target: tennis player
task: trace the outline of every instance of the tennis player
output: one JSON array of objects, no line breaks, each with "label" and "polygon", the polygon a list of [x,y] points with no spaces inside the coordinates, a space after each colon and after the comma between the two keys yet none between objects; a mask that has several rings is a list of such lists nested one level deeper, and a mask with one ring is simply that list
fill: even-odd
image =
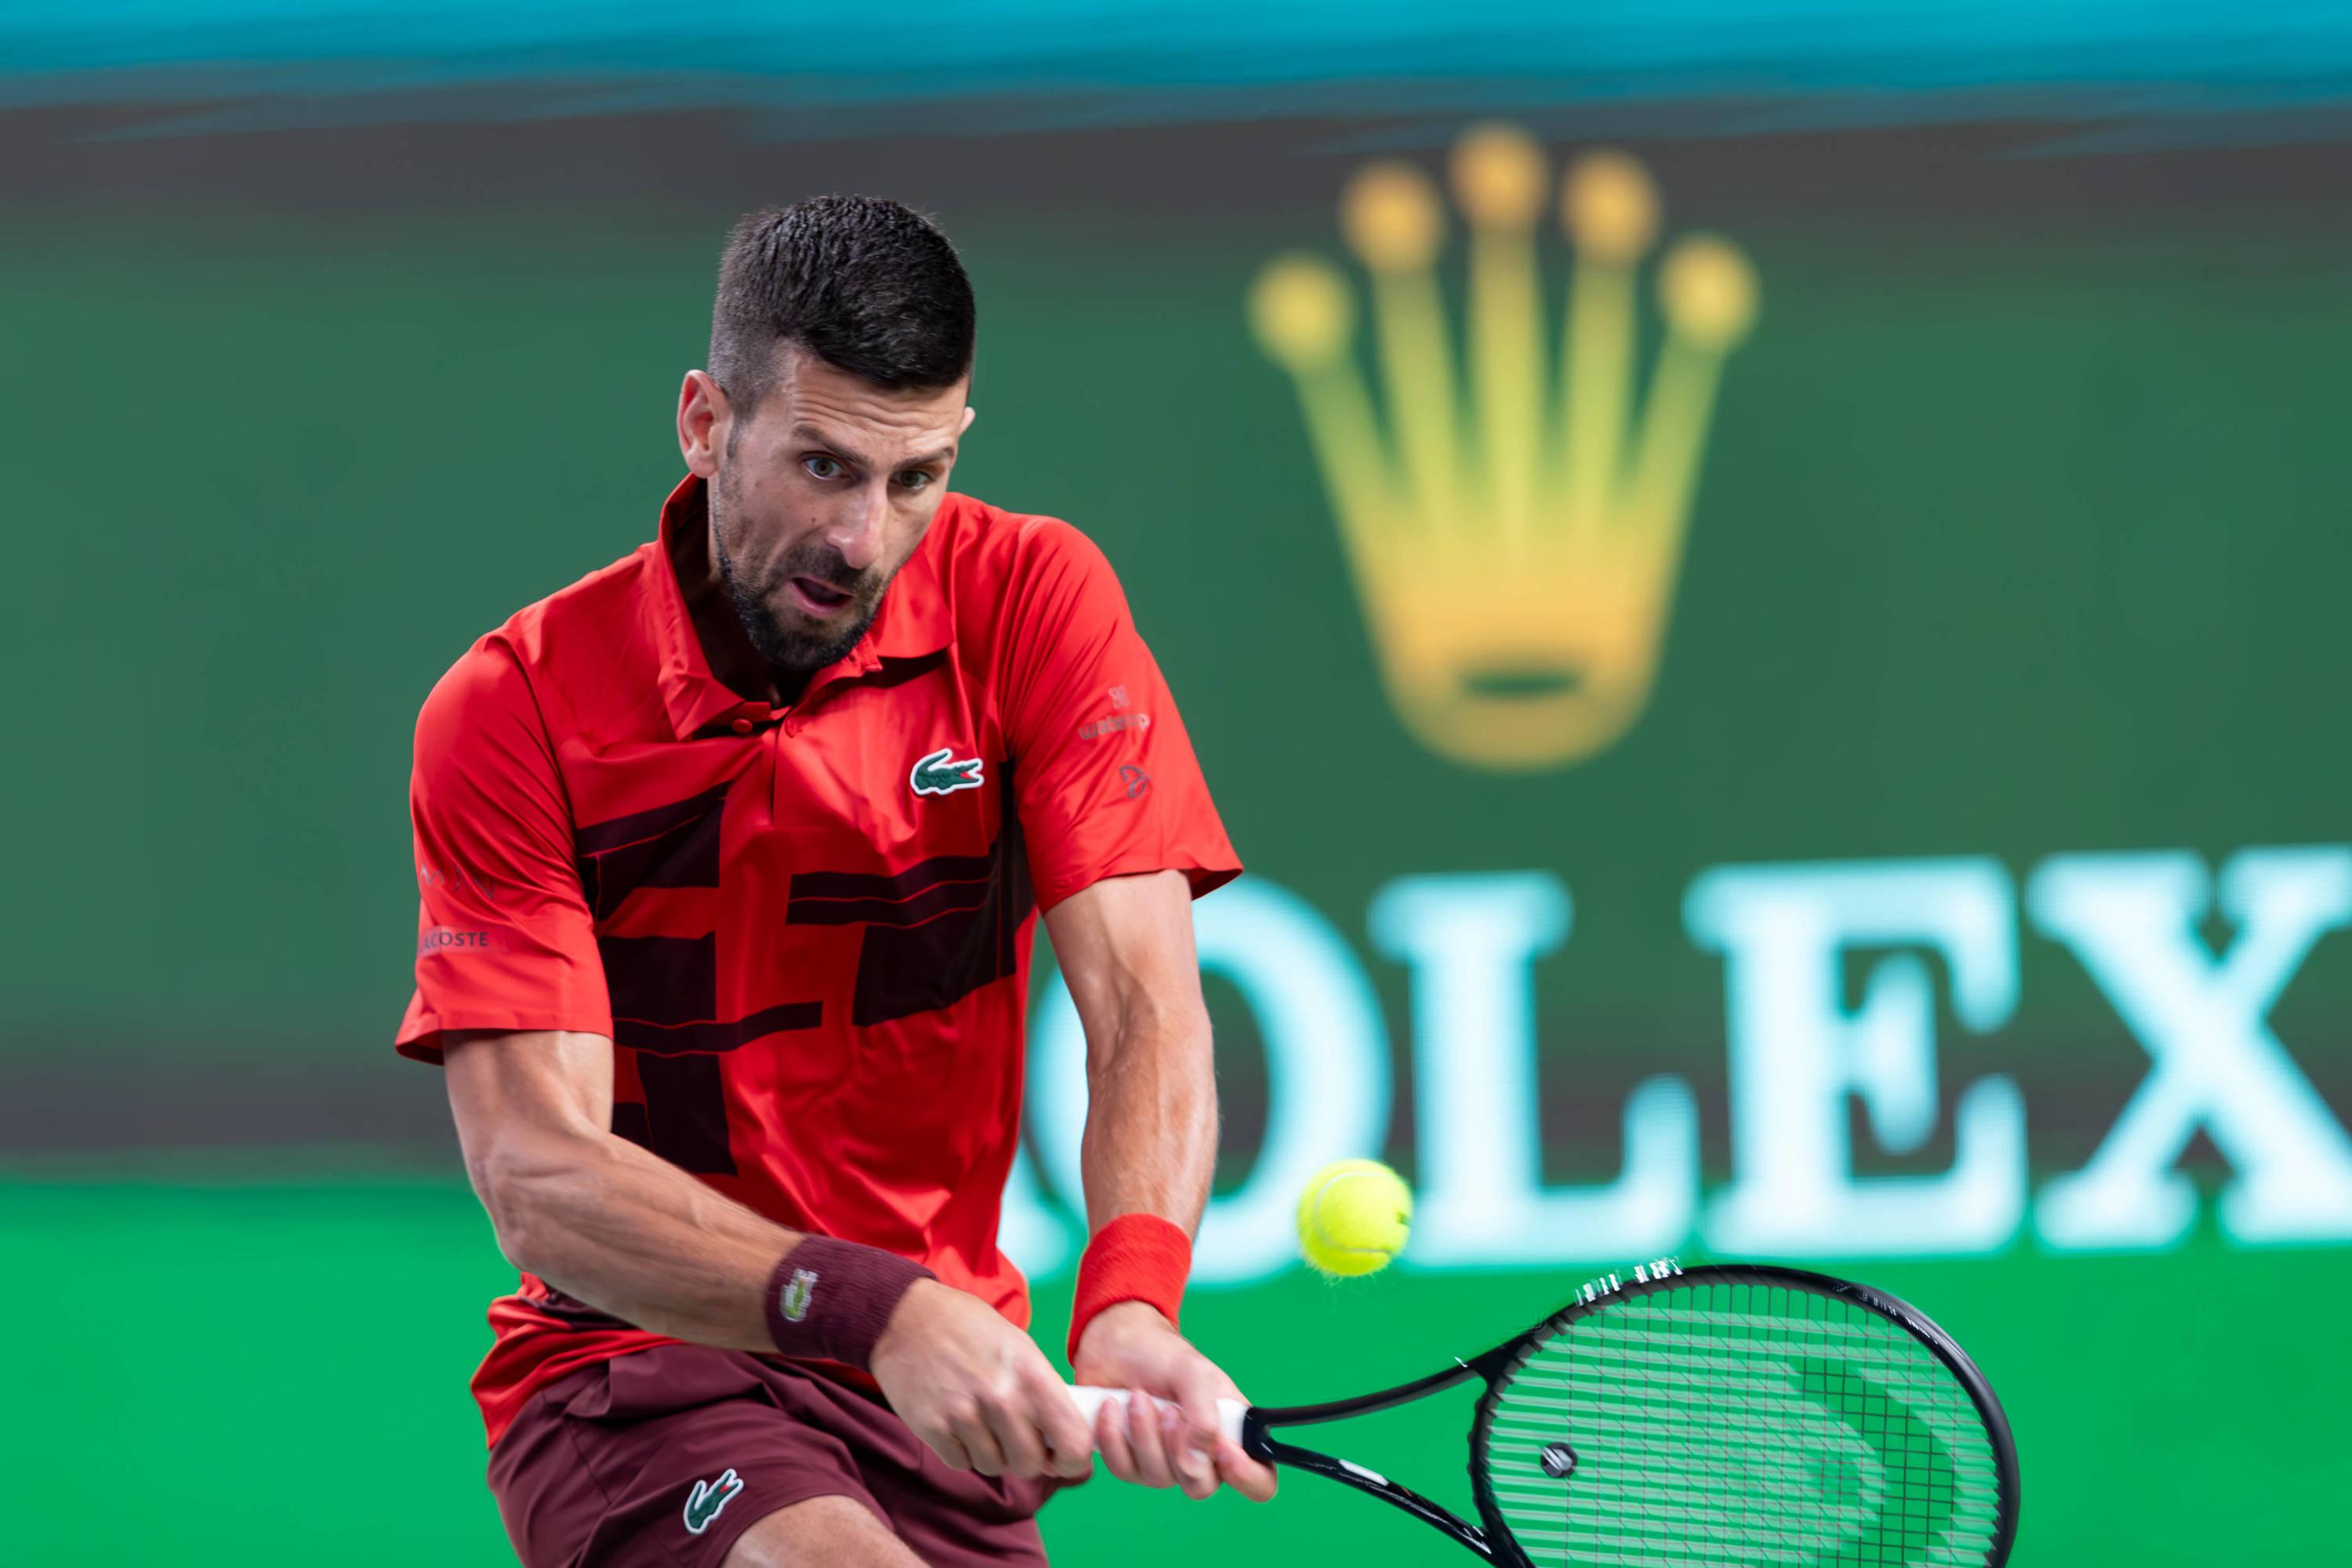
[{"label": "tennis player", "polygon": [[[686,469],[648,544],[523,610],[474,644],[433,689],[417,723],[411,804],[422,903],[415,987],[396,1047],[443,1066],[469,1174],[521,1285],[489,1309],[495,1342],[472,1382],[490,1439],[489,1485],[528,1568],[1043,1563],[1034,1514],[1052,1487],[1085,1477],[1096,1447],[1115,1476],[1145,1485],[1270,1496],[1274,1476],[1216,1432],[1214,1405],[1234,1384],[1179,1333],[1179,1307],[1212,1169],[1217,1113],[1189,903],[1239,872],[1174,703],[1101,552],[1067,522],[1004,511],[947,489],[969,427],[975,310],[968,279],[941,233],[897,202],[831,195],[743,219],[722,258],[707,369],[686,374],[676,415]],[[1108,1407],[1091,1432],[1026,1329],[1026,1284],[995,1241],[1020,1121],[1028,952],[1041,910],[1087,1034],[1090,1103],[1083,1152],[1088,1226],[1068,1351],[1076,1378],[1173,1400],[1181,1417]]]}]

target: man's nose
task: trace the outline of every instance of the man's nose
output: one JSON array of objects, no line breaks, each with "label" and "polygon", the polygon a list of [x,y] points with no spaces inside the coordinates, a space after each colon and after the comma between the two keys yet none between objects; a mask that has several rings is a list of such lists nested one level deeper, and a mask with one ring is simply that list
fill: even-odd
[{"label": "man's nose", "polygon": [[864,572],[878,560],[883,549],[885,524],[889,512],[886,480],[862,487],[845,500],[828,526],[825,536],[853,571]]}]

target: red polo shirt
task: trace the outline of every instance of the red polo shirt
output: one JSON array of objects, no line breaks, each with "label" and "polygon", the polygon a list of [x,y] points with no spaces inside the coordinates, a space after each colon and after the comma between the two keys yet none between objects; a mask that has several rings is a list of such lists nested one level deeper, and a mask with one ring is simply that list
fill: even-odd
[{"label": "red polo shirt", "polygon": [[[1019,1134],[1028,957],[1034,914],[1103,877],[1177,868],[1203,893],[1239,871],[1169,691],[1101,552],[1071,525],[950,495],[861,642],[783,710],[741,697],[711,675],[677,584],[670,548],[681,531],[706,527],[702,482],[689,478],[668,499],[657,541],[520,612],[470,648],[432,690],[417,723],[411,802],[421,900],[415,994],[395,1042],[403,1055],[437,1064],[445,1030],[571,1030],[614,1041],[614,1130],[779,1224],[884,1247],[921,1263],[1026,1326],[1026,1282],[995,1246],[1001,1199]],[[497,1338],[473,1382],[493,1444],[535,1387],[583,1364],[668,1341],[607,1317],[529,1276],[488,1314]]]}]

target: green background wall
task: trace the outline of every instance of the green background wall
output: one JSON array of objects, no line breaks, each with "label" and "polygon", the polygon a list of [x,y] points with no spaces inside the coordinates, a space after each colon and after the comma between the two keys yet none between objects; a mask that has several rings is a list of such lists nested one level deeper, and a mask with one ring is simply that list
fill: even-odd
[{"label": "green background wall", "polygon": [[[1991,856],[2017,885],[2053,854],[2336,845],[2352,835],[2342,586],[2352,574],[2340,384],[2352,338],[2343,149],[2322,141],[2089,151],[2022,117],[1721,132],[1721,106],[1696,100],[1630,112],[1506,104],[1559,159],[1602,140],[1634,151],[1658,177],[1669,229],[1727,233],[1758,268],[1762,318],[1725,374],[1655,698],[1628,738],[1581,765],[1516,777],[1476,772],[1415,746],[1388,707],[1290,387],[1251,342],[1242,300],[1268,256],[1339,249],[1332,204],[1368,156],[1401,154],[1435,172],[1467,112],[1264,114],[1020,134],[782,136],[703,112],[114,137],[103,105],[0,110],[0,461],[12,931],[0,958],[0,1331],[16,1351],[0,1563],[504,1562],[464,1377],[486,1342],[481,1305],[512,1281],[458,1173],[436,1075],[390,1058],[415,918],[404,802],[410,723],[429,683],[480,630],[646,538],[677,464],[668,418],[678,374],[699,360],[715,248],[734,211],[836,186],[891,191],[937,212],[967,257],[982,299],[980,414],[957,488],[1080,523],[1106,547],[1171,679],[1244,858],[1331,922],[1377,994],[1398,1103],[1381,1153],[1415,1169],[1409,974],[1367,936],[1373,895],[1399,876],[1544,870],[1572,890],[1573,936],[1533,967],[1546,1178],[1606,1179],[1627,1090],[1661,1070],[1692,1083],[1708,1187],[1732,1173],[1724,963],[1687,933],[1683,895],[1709,867]],[[2185,1240],[2153,1252],[2056,1249],[2026,1226],[1982,1257],[1813,1259],[1912,1297],[1974,1350],[2011,1405],[2028,1483],[2021,1563],[2182,1563],[2329,1554],[2352,1380],[2326,1324],[2299,1316],[2352,1272],[2341,1242],[2250,1247],[2207,1207]],[[1398,1271],[1336,1289],[1297,1271],[1195,1296],[1188,1325],[1260,1399],[1333,1397],[1480,1350],[1620,1258],[1536,1268]],[[2076,957],[2020,919],[2014,1015],[1975,1037],[1940,1003],[1939,1106],[1988,1072],[2020,1083],[2035,1184],[2090,1159],[2148,1070],[2148,1057]],[[1068,1563],[1443,1558],[1365,1501],[1297,1478],[1267,1510],[1143,1497],[1106,1480],[1052,1505],[1048,1541]],[[2330,931],[2292,973],[2268,1022],[2337,1122],[2352,1110],[2352,936]],[[1255,1019],[1214,980],[1229,1124],[1222,1188],[1246,1181],[1269,1094]],[[1457,1500],[1466,1403],[1366,1422],[1363,1458]],[[1936,1173],[1955,1157],[1948,1116],[1910,1153],[1880,1152],[1855,1115],[1865,1173]],[[2185,1163],[2209,1195],[2237,1173],[2203,1135]],[[1057,1346],[1067,1286],[1040,1285],[1040,1342]],[[1553,310],[1569,256],[1546,241]]]}]

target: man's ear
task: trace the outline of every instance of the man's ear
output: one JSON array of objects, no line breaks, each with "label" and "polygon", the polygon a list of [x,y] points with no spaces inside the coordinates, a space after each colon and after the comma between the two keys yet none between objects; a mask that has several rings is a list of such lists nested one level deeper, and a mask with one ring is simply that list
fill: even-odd
[{"label": "man's ear", "polygon": [[724,449],[734,415],[724,391],[706,370],[688,370],[681,385],[677,419],[680,452],[689,471],[707,480],[716,476],[719,455]]},{"label": "man's ear", "polygon": [[969,405],[965,407],[959,431],[959,438],[970,429],[977,416],[976,408]]}]

